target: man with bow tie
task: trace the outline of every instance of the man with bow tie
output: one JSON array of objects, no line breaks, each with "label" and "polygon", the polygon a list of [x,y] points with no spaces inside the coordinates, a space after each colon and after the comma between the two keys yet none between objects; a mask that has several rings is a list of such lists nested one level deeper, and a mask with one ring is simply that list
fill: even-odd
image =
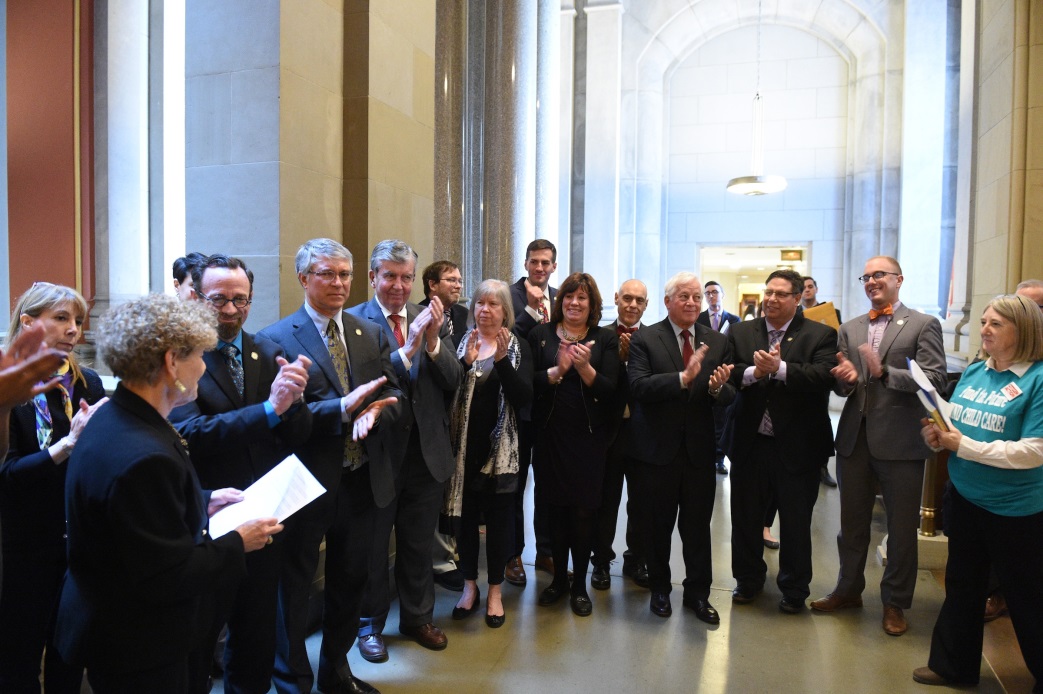
[{"label": "man with bow tie", "polygon": [[887,563],[880,586],[884,632],[897,637],[908,629],[903,611],[911,606],[917,571],[917,530],[925,459],[931,454],[920,435],[923,408],[916,394],[917,387],[907,367],[907,358],[915,360],[935,387],[941,391],[946,379],[946,364],[939,319],[908,308],[898,300],[904,277],[897,259],[881,255],[868,260],[860,280],[871,303],[870,311],[840,326],[838,365],[833,371],[839,394],[848,397],[836,432],[837,470],[841,501],[841,528],[837,538],[840,566],[836,587],[830,594],[810,604],[813,609],[826,612],[861,607],[872,517],[877,485],[882,492],[887,519]]}]

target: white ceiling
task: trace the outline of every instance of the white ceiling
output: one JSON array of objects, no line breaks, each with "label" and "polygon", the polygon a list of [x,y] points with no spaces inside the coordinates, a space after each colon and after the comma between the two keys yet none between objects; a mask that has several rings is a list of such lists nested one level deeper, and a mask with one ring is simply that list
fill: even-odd
[{"label": "white ceiling", "polygon": [[[802,274],[806,273],[807,249],[799,246],[771,247],[761,246],[703,246],[701,250],[701,278],[712,279],[715,275],[736,273],[738,281],[762,282],[770,272],[783,266],[789,266]],[[788,250],[798,249],[804,251],[804,261],[798,262],[780,261],[780,253],[783,249]],[[742,279],[741,275],[749,276]]]}]

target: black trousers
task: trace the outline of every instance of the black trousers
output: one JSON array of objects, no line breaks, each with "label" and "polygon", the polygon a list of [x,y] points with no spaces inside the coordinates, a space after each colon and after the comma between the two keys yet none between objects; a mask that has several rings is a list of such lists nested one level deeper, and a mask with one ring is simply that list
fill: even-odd
[{"label": "black trousers", "polygon": [[631,498],[636,500],[642,535],[641,551],[649,571],[649,589],[654,592],[670,593],[671,589],[670,559],[672,534],[676,523],[681,537],[686,576],[683,582],[685,601],[708,599],[712,580],[712,558],[710,528],[716,490],[716,474],[714,460],[710,458],[691,459],[682,445],[676,456],[664,466],[631,460],[632,474]]},{"label": "black trousers", "polygon": [[187,657],[172,663],[142,671],[126,672],[110,670],[93,665],[87,671],[87,678],[94,694],[141,694],[145,692],[152,694],[183,694],[189,690],[189,667]]},{"label": "black trousers", "polygon": [[[511,556],[521,556],[525,547],[524,495],[528,476],[532,466],[532,452],[534,444],[534,427],[530,421],[520,420],[518,424],[519,432],[519,482],[514,502],[514,551]],[[537,554],[551,557],[552,551],[550,524],[550,511],[546,505],[534,501],[533,524]]]},{"label": "black trousers", "polygon": [[465,580],[477,580],[480,545],[479,526],[481,519],[484,515],[486,529],[486,556],[489,585],[500,585],[504,579],[504,569],[514,547],[514,493],[502,494],[464,490],[460,528],[456,537],[460,559],[459,566]]},{"label": "black trousers", "polygon": [[956,683],[977,683],[979,679],[984,628],[982,610],[987,595],[990,567],[995,568],[1009,608],[1011,620],[1028,668],[1037,681],[1034,691],[1043,691],[1043,541],[1043,512],[1028,516],[1010,517],[996,515],[968,501],[950,483],[945,496],[944,507],[949,544],[945,580],[946,596],[933,631],[929,667],[938,674]]},{"label": "black trousers", "polygon": [[[631,439],[629,419],[623,419],[606,455],[605,476],[602,488],[602,502],[598,511],[592,562],[595,567],[609,564],[616,556],[613,546],[624,484],[624,479],[628,480],[628,490],[632,493],[632,483],[631,467],[627,453]],[[639,561],[637,549],[640,542],[634,520],[638,514],[633,497],[628,494],[627,508],[626,549],[624,553],[624,561]]]},{"label": "black trousers", "polygon": [[281,694],[306,694],[311,692],[314,679],[305,644],[308,634],[309,599],[319,559],[319,546],[325,534],[326,544],[323,637],[320,652],[319,677],[334,679],[337,667],[346,663],[346,655],[355,640],[362,599],[366,586],[376,507],[373,499],[368,464],[355,471],[343,471],[338,485],[289,518],[282,534],[285,544],[280,578],[276,657],[274,675],[276,690]]},{"label": "black trousers", "polygon": [[813,509],[819,492],[820,467],[808,465],[795,472],[788,471],[781,461],[776,439],[755,433],[756,439],[748,456],[731,461],[732,572],[737,584],[751,590],[762,587],[767,575],[767,566],[763,558],[763,531],[765,515],[773,490],[776,495],[782,540],[779,555],[778,586],[785,597],[799,601],[807,600],[812,573],[810,529]]}]

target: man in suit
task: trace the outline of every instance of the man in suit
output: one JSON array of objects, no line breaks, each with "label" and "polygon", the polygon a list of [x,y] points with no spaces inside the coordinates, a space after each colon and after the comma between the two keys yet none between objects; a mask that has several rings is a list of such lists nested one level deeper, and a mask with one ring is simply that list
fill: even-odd
[{"label": "man in suit", "polygon": [[383,240],[375,246],[371,255],[369,278],[375,297],[350,309],[349,314],[381,330],[395,347],[390,357],[403,392],[403,415],[388,438],[389,456],[394,467],[394,498],[379,510],[372,536],[370,575],[359,626],[359,651],[368,661],[381,662],[388,658],[382,635],[391,602],[386,552],[393,528],[396,540],[395,574],[400,606],[399,631],[428,649],[441,650],[448,644],[445,634],[433,623],[434,589],[431,556],[445,484],[456,467],[449,436],[449,402],[463,378],[463,370],[449,338],[441,300],[435,294],[426,309],[409,302],[417,264],[417,253],[401,240]]},{"label": "man in suit", "polygon": [[[816,280],[810,276],[804,276],[804,287],[801,298],[801,304],[798,308],[798,312],[802,312],[806,308],[812,308],[823,303],[817,300],[817,293],[818,289]],[[829,488],[837,488],[837,481],[830,473],[828,469],[828,459],[823,459],[820,469],[820,482]],[[841,313],[839,309],[835,308],[836,317],[838,325],[842,323]]]},{"label": "man in suit", "polygon": [[708,600],[712,579],[710,527],[716,489],[714,465],[713,408],[726,406],[735,398],[735,387],[728,383],[732,358],[727,337],[696,322],[702,302],[702,287],[696,275],[682,271],[669,279],[665,287],[666,319],[639,331],[631,338],[628,368],[631,396],[631,419],[632,497],[636,499],[642,537],[642,552],[648,564],[651,612],[664,618],[671,615],[670,551],[675,518],[678,522],[686,570],[683,601],[704,623],[719,624],[719,616]]},{"label": "man in suit", "polygon": [[[708,308],[699,315],[697,322],[725,335],[731,325],[740,321],[739,316],[726,311],[723,306],[724,292],[723,287],[715,281],[711,280],[706,283],[704,293]],[[732,407],[726,407],[713,409],[715,428],[716,451],[715,466],[717,474],[728,475],[728,470],[724,463],[725,433],[732,415]]]},{"label": "man in suit", "polygon": [[386,440],[403,408],[393,400],[402,395],[391,363],[389,343],[383,332],[343,311],[353,274],[351,252],[336,241],[321,238],[308,241],[297,252],[295,264],[305,301],[299,310],[265,329],[259,334],[278,343],[292,360],[304,355],[311,360],[304,397],[313,416],[313,432],[307,444],[297,452],[302,461],[328,492],[287,520],[280,590],[277,654],[275,668],[276,690],[281,694],[302,694],[312,691],[313,675],[305,645],[308,630],[309,599],[323,535],[326,539],[324,606],[318,676],[318,690],[330,694],[372,692],[376,689],[352,675],[346,656],[354,640],[367,579],[376,507],[389,505],[394,495],[394,480]]},{"label": "man in suit", "polygon": [[[614,296],[618,317],[611,325],[619,337],[619,372],[612,412],[612,429],[605,467],[605,477],[602,488],[602,503],[598,513],[592,564],[591,586],[601,591],[611,586],[610,562],[616,557],[612,547],[614,540],[624,481],[630,476],[626,462],[632,437],[630,431],[629,387],[627,379],[627,365],[631,338],[641,327],[641,319],[647,307],[647,286],[639,280],[631,279],[624,282]],[[638,534],[639,519],[634,497],[628,494],[627,512],[626,549],[623,554],[623,574],[632,578],[644,588],[648,585],[647,566],[637,550],[640,542]]]},{"label": "man in suit", "polygon": [[887,560],[880,586],[883,609],[883,629],[890,635],[902,635],[908,627],[903,611],[911,606],[917,571],[917,532],[925,459],[932,453],[920,435],[923,407],[916,394],[917,388],[907,366],[907,359],[915,360],[938,391],[943,389],[946,381],[946,363],[939,320],[902,305],[898,297],[904,278],[897,260],[885,255],[868,259],[861,279],[872,310],[840,326],[838,365],[834,370],[838,393],[847,397],[836,435],[837,467],[841,501],[841,528],[837,538],[840,568],[836,586],[828,596],[812,602],[811,608],[826,612],[861,606],[865,584],[864,571],[870,539],[870,530],[877,486],[882,492],[887,519]]},{"label": "man in suit", "polygon": [[[536,239],[527,245],[525,261],[526,275],[510,286],[515,322],[514,331],[520,339],[525,340],[536,325],[549,322],[558,289],[549,285],[550,278],[556,269],[556,247],[547,239]],[[519,412],[519,482],[515,500],[515,553],[505,567],[505,580],[514,585],[525,586],[527,579],[521,558],[525,544],[524,497],[531,462],[534,434],[528,410]],[[533,526],[536,543],[535,567],[554,574],[550,533],[549,509],[542,504],[534,504]]]},{"label": "man in suit", "polygon": [[[172,411],[169,419],[189,444],[190,455],[203,489],[247,488],[309,438],[312,422],[310,410],[300,404],[308,378],[309,358],[300,356],[292,365],[286,361],[282,348],[269,340],[252,335],[242,329],[252,302],[253,274],[240,259],[218,254],[205,258],[192,268],[193,297],[206,302],[218,317],[218,348],[203,354],[206,371],[199,381],[197,399]],[[249,553],[246,558],[247,577],[235,587],[213,597],[212,622],[204,645],[193,658],[192,666],[205,680],[221,626],[228,622],[229,633],[224,654],[224,691],[229,692],[261,692],[270,689],[275,652],[277,592],[283,540],[281,533],[266,551]]]},{"label": "man in suit", "polygon": [[836,365],[836,331],[822,324],[806,320],[796,312],[803,286],[802,277],[792,270],[777,270],[768,275],[764,296],[764,317],[734,324],[728,334],[735,362],[730,382],[741,391],[728,453],[731,463],[732,571],[737,583],[732,595],[733,603],[751,603],[761,591],[768,571],[763,558],[763,519],[773,490],[777,494],[778,512],[786,534],[780,550],[777,583],[783,595],[778,608],[788,614],[803,612],[812,576],[810,525],[819,487],[820,460],[833,454],[832,430],[828,412],[829,393],[834,383],[830,370]]},{"label": "man in suit", "polygon": [[463,284],[462,276],[459,266],[448,260],[439,260],[427,266],[423,271],[422,280],[425,299],[417,303],[426,308],[429,304],[432,296],[438,296],[442,303],[446,323],[450,331],[450,338],[454,347],[457,346],[467,327],[468,308],[459,303],[462,294]]}]

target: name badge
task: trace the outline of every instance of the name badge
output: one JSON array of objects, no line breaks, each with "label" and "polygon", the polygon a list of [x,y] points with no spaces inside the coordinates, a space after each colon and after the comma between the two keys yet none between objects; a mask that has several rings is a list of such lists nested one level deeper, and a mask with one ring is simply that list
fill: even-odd
[{"label": "name badge", "polygon": [[1012,382],[1001,389],[1009,401],[1011,401],[1022,394],[1023,392],[1016,383]]}]

